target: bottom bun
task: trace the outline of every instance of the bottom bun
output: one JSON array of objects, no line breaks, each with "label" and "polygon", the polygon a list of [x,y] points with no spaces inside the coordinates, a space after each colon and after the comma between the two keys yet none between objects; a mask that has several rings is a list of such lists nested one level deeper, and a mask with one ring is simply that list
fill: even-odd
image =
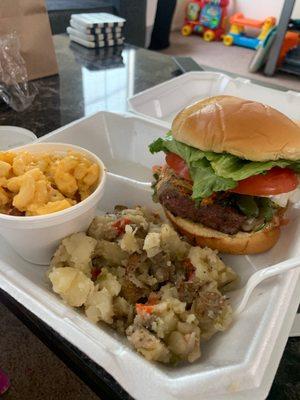
[{"label": "bottom bun", "polygon": [[224,253],[233,254],[238,254],[242,255],[247,254],[252,254],[265,252],[274,246],[278,240],[280,235],[280,227],[277,221],[272,221],[271,223],[267,224],[265,228],[257,232],[253,232],[249,233],[245,232],[240,232],[234,235],[226,234],[209,228],[199,223],[195,223],[189,220],[174,216],[168,210],[164,209],[166,216],[172,223],[175,229],[185,236],[192,244],[204,247],[206,246]]}]

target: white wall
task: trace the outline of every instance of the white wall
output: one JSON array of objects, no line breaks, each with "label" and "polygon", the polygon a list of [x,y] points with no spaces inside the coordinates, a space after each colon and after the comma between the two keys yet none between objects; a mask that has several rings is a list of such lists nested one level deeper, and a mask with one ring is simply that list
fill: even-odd
[{"label": "white wall", "polygon": [[146,17],[146,35],[145,46],[146,48],[149,46],[151,38],[152,31],[156,13],[157,3],[158,0],[147,0]]},{"label": "white wall", "polygon": [[[261,19],[265,18],[269,16],[274,16],[277,18],[279,18],[282,8],[284,0],[230,0],[229,15],[231,15],[235,12],[240,12],[244,13],[246,17],[256,19]],[[174,16],[172,29],[179,29],[182,27],[185,14],[185,8],[189,0],[177,0],[177,4],[176,11]],[[293,16],[295,18],[300,18],[300,0],[296,0]]]},{"label": "white wall", "polygon": [[190,0],[177,0],[177,4],[175,12],[173,19],[172,29],[180,29],[182,26],[184,21],[185,13],[186,6],[189,1]]},{"label": "white wall", "polygon": [[300,0],[296,0],[295,6],[294,7],[294,11],[292,15],[293,19],[294,18],[300,19]]},{"label": "white wall", "polygon": [[147,0],[146,17],[146,26],[149,27],[153,26],[154,21],[155,17],[157,4],[157,0]]},{"label": "white wall", "polygon": [[280,15],[284,0],[251,0],[253,1],[245,0],[237,0],[235,8],[236,8],[236,12],[242,12],[247,17],[257,19],[263,19],[269,16],[274,16],[277,20]]}]

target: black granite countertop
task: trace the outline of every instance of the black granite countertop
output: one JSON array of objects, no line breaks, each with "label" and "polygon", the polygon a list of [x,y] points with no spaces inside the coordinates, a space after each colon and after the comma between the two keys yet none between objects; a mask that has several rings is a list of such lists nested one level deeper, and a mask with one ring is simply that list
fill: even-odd
[{"label": "black granite countertop", "polygon": [[24,127],[34,132],[37,136],[41,136],[72,121],[100,110],[123,112],[127,110],[127,98],[134,94],[167,80],[179,73],[176,65],[170,57],[162,55],[129,45],[102,49],[87,49],[75,43],[71,43],[66,35],[55,35],[54,39],[59,68],[59,75],[37,80],[34,83],[38,89],[38,93],[31,107],[20,113],[14,112],[2,103],[0,107],[0,125],[6,124]]},{"label": "black granite countertop", "polygon": [[[59,67],[59,75],[38,80],[35,83],[39,92],[32,106],[23,112],[17,113],[4,104],[0,102],[0,125],[12,125],[24,127],[34,132],[37,136],[41,136],[70,122],[93,113],[99,110],[105,110],[121,112],[127,111],[127,98],[134,94],[167,80],[181,73],[171,57],[148,51],[128,45],[122,48],[117,47],[108,49],[90,50],[69,42],[67,35],[59,35],[54,37]],[[0,300],[8,307],[77,373],[97,393],[104,399],[126,399],[130,398],[110,376],[73,346],[4,292],[0,290]],[[271,390],[268,399],[273,400],[300,400],[300,338],[290,338],[286,347]]]}]

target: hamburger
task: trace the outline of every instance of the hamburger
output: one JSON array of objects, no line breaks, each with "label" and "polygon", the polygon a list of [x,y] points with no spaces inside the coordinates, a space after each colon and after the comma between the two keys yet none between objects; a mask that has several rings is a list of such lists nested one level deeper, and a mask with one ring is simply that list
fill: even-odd
[{"label": "hamburger", "polygon": [[197,102],[181,111],[174,119],[171,130],[164,138],[159,138],[149,145],[150,153],[165,152],[166,165],[154,167],[154,199],[160,202],[168,218],[179,232],[184,235],[194,244],[205,246],[230,254],[248,254],[264,252],[274,246],[280,236],[280,226],[287,222],[284,216],[289,200],[296,199],[298,183],[298,173],[300,173],[300,126],[280,112],[264,104],[231,96],[215,96]]}]

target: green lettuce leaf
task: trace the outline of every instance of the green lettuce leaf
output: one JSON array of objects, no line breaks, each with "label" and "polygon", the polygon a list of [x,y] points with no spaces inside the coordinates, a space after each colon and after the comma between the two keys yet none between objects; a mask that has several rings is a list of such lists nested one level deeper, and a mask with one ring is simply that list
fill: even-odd
[{"label": "green lettuce leaf", "polygon": [[168,136],[164,139],[160,138],[154,141],[149,147],[151,154],[161,151],[175,153],[185,160],[189,168],[190,173],[193,180],[193,190],[192,199],[199,200],[209,196],[214,192],[228,190],[234,188],[237,184],[234,180],[225,178],[221,176],[216,175],[208,159],[216,154],[212,152],[204,152],[174,140],[172,136]]},{"label": "green lettuce leaf", "polygon": [[202,151],[177,141],[173,137],[169,131],[168,134],[164,139],[160,138],[150,144],[149,149],[151,153],[156,153],[161,151],[168,152],[172,152],[183,158],[188,165],[193,182],[193,199],[200,200],[211,195],[212,193],[232,189],[237,186],[238,182],[251,176],[263,173],[276,166],[281,168],[288,167],[294,170],[295,172],[300,173],[300,161],[281,160],[262,162],[256,162],[250,161],[225,153],[220,154],[206,151]]},{"label": "green lettuce leaf", "polygon": [[262,173],[276,166],[283,168],[290,165],[290,162],[286,160],[271,161],[265,162],[253,162],[241,159],[237,157],[233,156],[229,154],[223,154],[216,159],[210,162],[213,169],[216,174],[228,178],[230,178],[236,181],[242,180],[254,175]]},{"label": "green lettuce leaf", "polygon": [[197,161],[192,161],[189,165],[188,163],[191,176],[193,180],[193,191],[192,198],[195,200],[199,200],[210,196],[214,192],[220,191],[224,191],[232,189],[236,186],[236,182],[234,180],[221,177],[216,175],[209,162],[205,157]]}]

